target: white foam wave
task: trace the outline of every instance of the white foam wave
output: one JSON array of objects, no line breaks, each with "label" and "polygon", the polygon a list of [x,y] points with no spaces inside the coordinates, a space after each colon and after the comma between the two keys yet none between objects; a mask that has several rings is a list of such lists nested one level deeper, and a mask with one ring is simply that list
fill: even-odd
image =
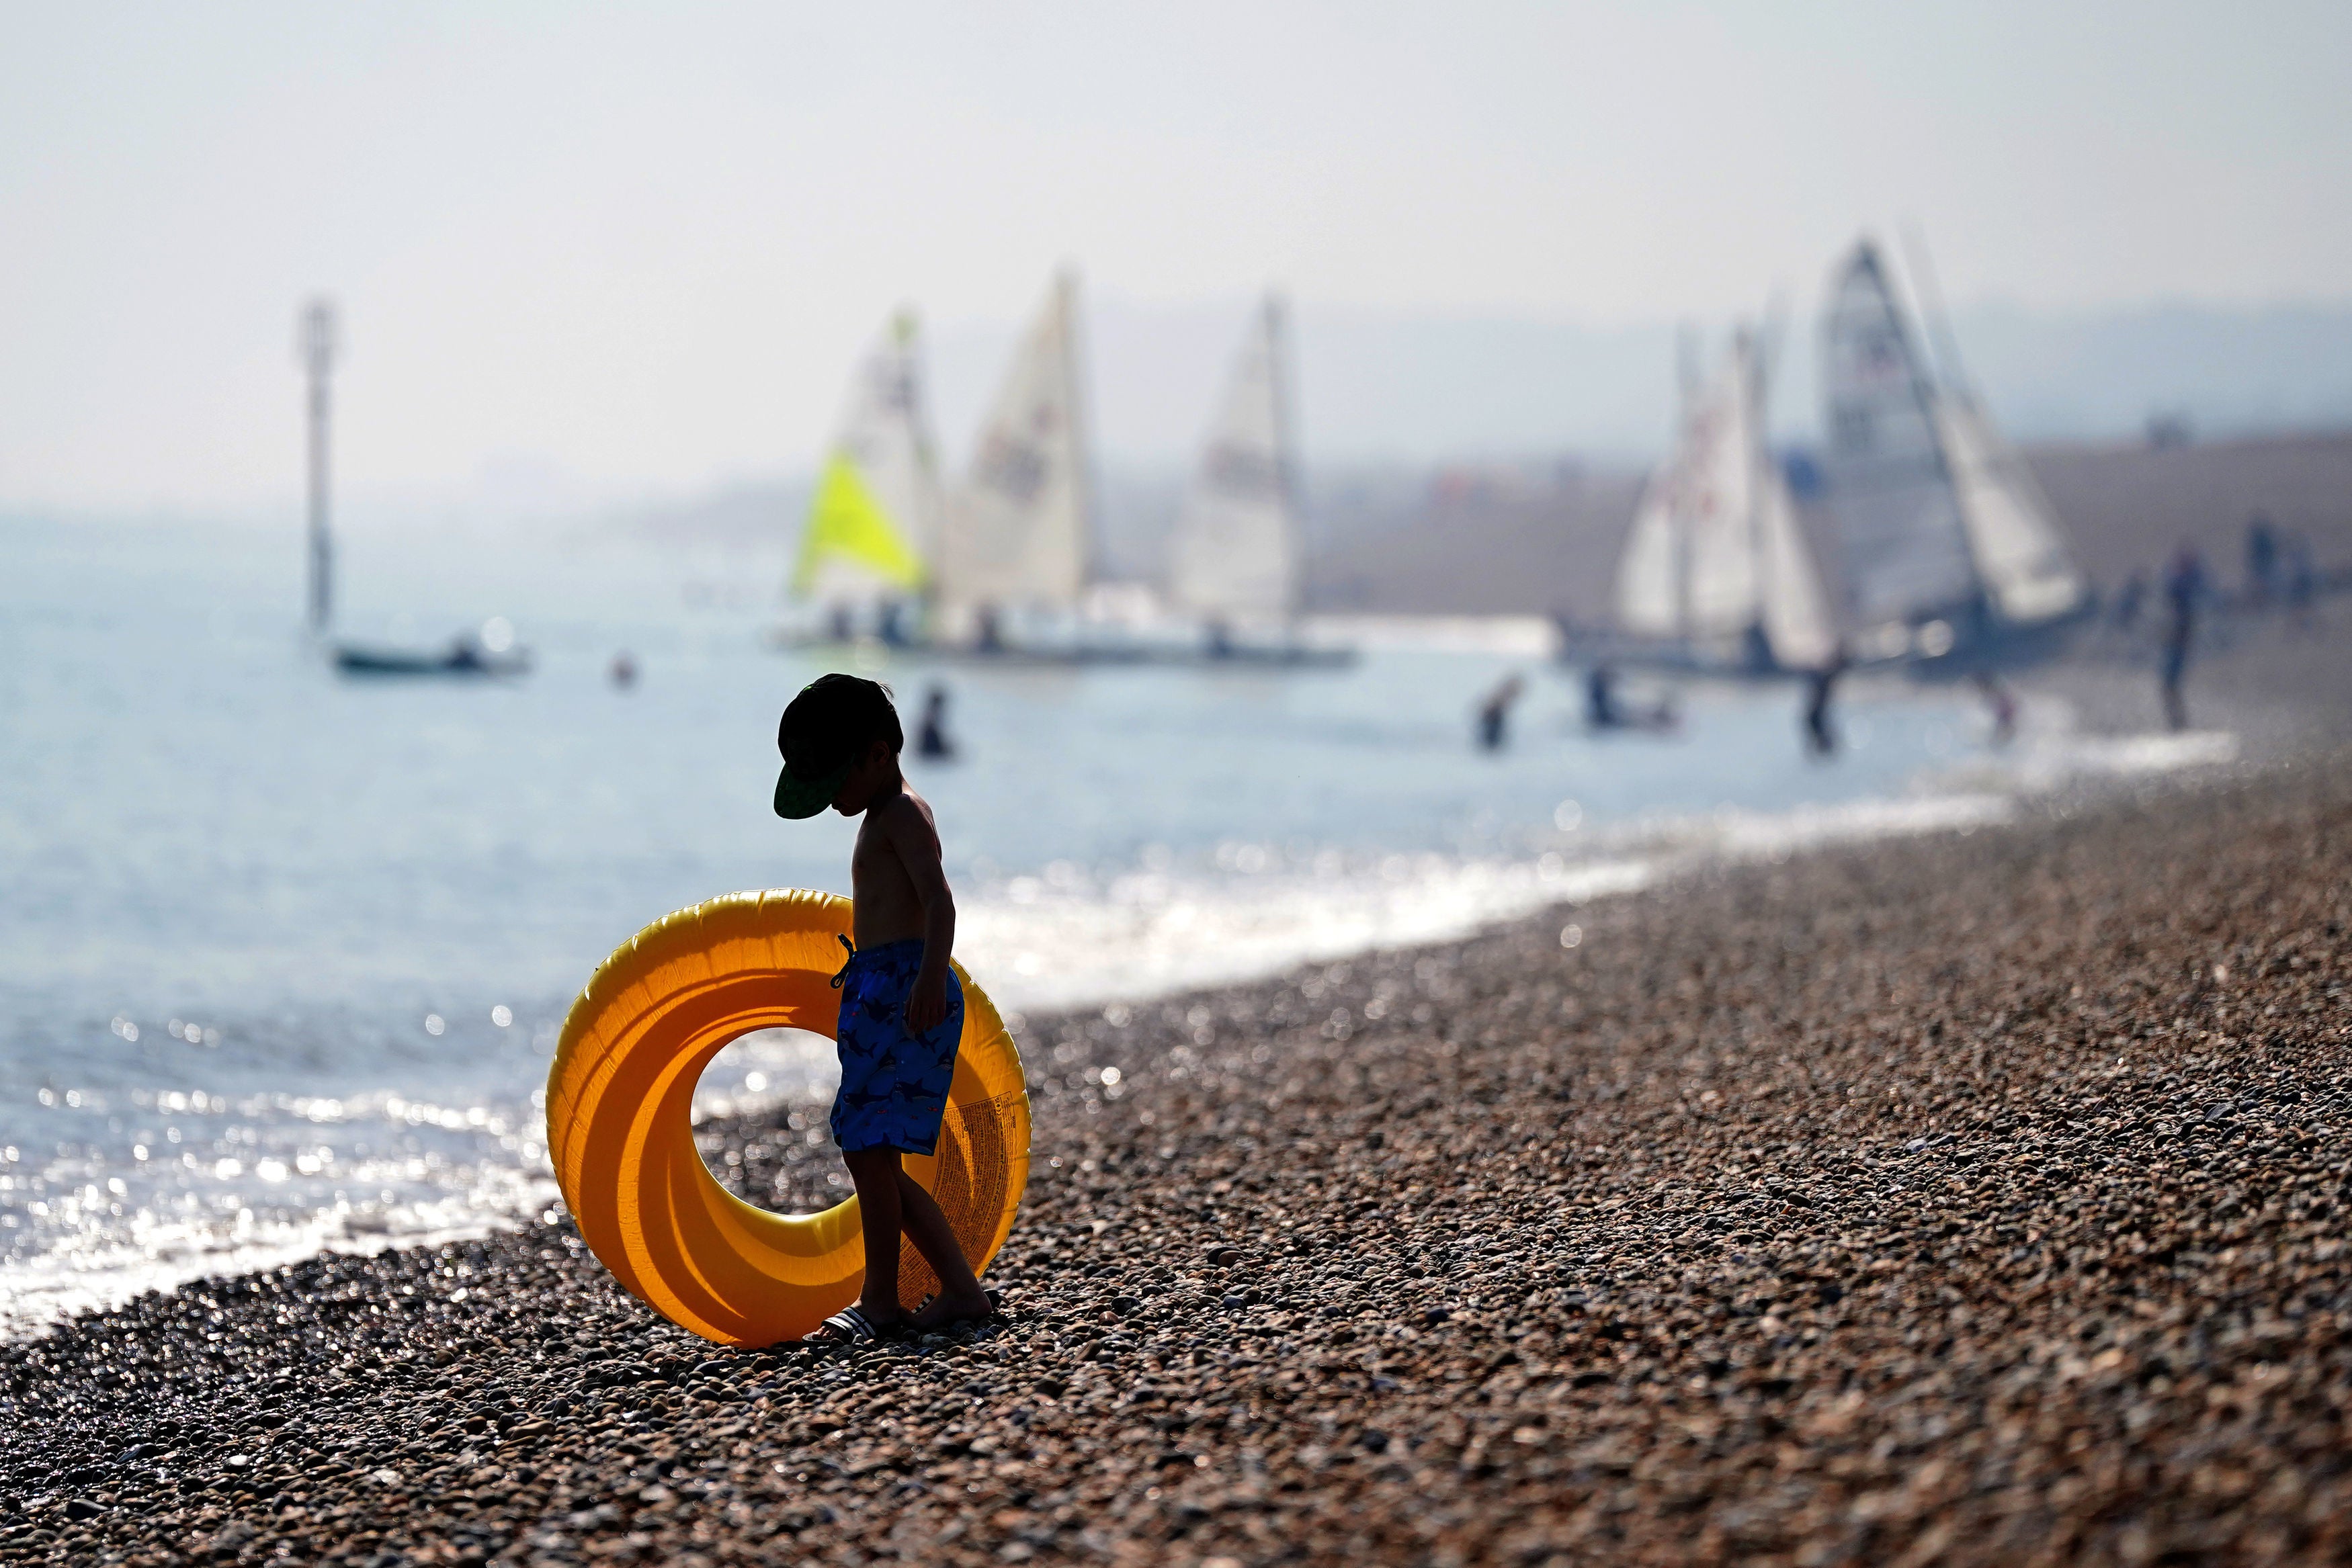
[{"label": "white foam wave", "polygon": [[1359,868],[1265,872],[1213,882],[1148,873],[1118,878],[1104,889],[1026,887],[986,894],[967,907],[960,923],[958,950],[971,972],[988,975],[991,995],[1001,1006],[1025,1011],[1091,1005],[1262,977],[1307,961],[1448,939],[1549,905],[1637,889],[1655,874],[1648,861],[1611,858],[1578,865],[1553,852],[1531,862],[1391,856]]},{"label": "white foam wave", "polygon": [[556,1203],[556,1186],[547,1172],[485,1165],[466,1186],[436,1199],[386,1204],[341,1202],[306,1211],[177,1214],[141,1208],[113,1224],[65,1231],[40,1253],[10,1261],[0,1276],[0,1339],[27,1336],[75,1313],[112,1308],[149,1290],[171,1291],[193,1279],[247,1273],[293,1263],[325,1251],[372,1252],[396,1246],[434,1245],[481,1236]]}]

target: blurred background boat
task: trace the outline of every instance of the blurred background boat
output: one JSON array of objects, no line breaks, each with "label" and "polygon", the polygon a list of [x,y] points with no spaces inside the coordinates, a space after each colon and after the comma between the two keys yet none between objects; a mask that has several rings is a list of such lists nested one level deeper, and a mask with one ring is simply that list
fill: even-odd
[{"label": "blurred background boat", "polygon": [[512,627],[502,618],[493,618],[477,633],[459,633],[443,649],[437,651],[339,641],[333,646],[333,665],[346,675],[409,677],[417,676],[518,676],[529,672],[532,664],[529,651],[514,647]]},{"label": "blurred background boat", "polygon": [[1881,250],[1866,238],[1855,246],[1834,277],[1822,320],[1828,506],[1834,523],[1842,622],[1853,655],[1864,661],[1903,661],[1936,673],[1980,670],[2048,655],[2061,632],[2089,607],[2087,588],[2048,500],[1967,384],[1949,329],[1942,330],[1941,375],[1936,373]]},{"label": "blurred background boat", "polygon": [[1255,313],[1208,430],[1172,536],[1168,587],[1173,608],[1200,622],[1203,654],[1215,662],[1277,666],[1340,666],[1355,658],[1353,647],[1313,644],[1301,640],[1298,459],[1289,402],[1291,377],[1285,312],[1278,298],[1269,294]]},{"label": "blurred background boat", "polygon": [[919,321],[911,308],[902,308],[853,373],[834,444],[825,455],[803,524],[787,592],[790,601],[823,610],[822,627],[777,640],[848,643],[863,632],[897,644],[917,634],[905,622],[919,612],[939,552],[942,506],[923,386]]},{"label": "blurred background boat", "polygon": [[1820,668],[1833,657],[1839,638],[1819,568],[1802,532],[1789,486],[1767,442],[1766,394],[1769,357],[1748,329],[1737,329],[1720,369],[1701,384],[1685,386],[1684,413],[1673,451],[1646,485],[1618,559],[1614,578],[1615,631],[1591,636],[1564,626],[1561,654],[1570,661],[1746,676],[1785,674]]}]

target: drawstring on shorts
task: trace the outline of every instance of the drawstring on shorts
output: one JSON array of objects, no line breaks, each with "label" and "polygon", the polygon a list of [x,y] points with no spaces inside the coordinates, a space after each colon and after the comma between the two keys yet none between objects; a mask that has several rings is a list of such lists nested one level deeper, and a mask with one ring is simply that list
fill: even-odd
[{"label": "drawstring on shorts", "polygon": [[842,969],[831,980],[832,988],[840,989],[844,987],[848,967],[856,956],[856,950],[849,935],[838,935],[837,939],[846,951],[847,956]]}]

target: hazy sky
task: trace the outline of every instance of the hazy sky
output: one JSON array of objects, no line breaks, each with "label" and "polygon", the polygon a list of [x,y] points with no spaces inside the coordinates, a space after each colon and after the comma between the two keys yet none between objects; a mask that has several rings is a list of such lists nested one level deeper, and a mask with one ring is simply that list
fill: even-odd
[{"label": "hazy sky", "polygon": [[0,505],[247,507],[292,499],[300,472],[291,319],[304,294],[331,289],[347,319],[339,467],[355,490],[429,492],[471,485],[488,464],[541,462],[608,490],[695,486],[809,465],[858,346],[901,299],[946,328],[1012,321],[1069,259],[1097,295],[1156,305],[1232,300],[1279,282],[1310,321],[1317,308],[1616,325],[1753,308],[1777,286],[1806,306],[1832,255],[1860,229],[1916,217],[1934,239],[1948,293],[2051,307],[2345,298],[2352,285],[2352,5],[2263,3],[1608,5],[864,5],[853,7],[337,5],[122,6],[81,1],[0,6]]}]

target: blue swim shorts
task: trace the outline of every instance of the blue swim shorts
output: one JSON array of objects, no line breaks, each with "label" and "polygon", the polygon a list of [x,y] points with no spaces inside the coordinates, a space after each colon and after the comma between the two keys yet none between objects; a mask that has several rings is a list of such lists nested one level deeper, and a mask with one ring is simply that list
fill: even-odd
[{"label": "blue swim shorts", "polygon": [[964,1003],[961,986],[951,969],[947,977],[947,1010],[941,1021],[920,1037],[908,1032],[903,1013],[924,953],[924,940],[913,937],[852,954],[838,980],[842,992],[836,1038],[842,1077],[830,1121],[835,1141],[845,1154],[881,1148],[927,1155],[934,1154],[951,1081],[963,1022]]}]

